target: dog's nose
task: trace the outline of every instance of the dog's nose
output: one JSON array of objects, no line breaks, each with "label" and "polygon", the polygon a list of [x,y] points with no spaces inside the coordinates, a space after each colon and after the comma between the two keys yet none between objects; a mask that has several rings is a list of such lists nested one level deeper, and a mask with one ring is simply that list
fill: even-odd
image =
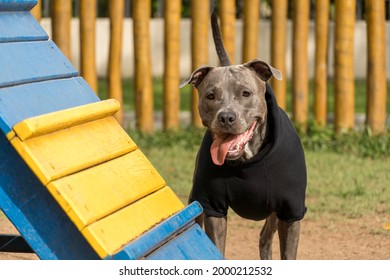
[{"label": "dog's nose", "polygon": [[221,124],[227,126],[233,124],[236,120],[236,116],[235,112],[229,111],[227,112],[221,112],[218,116],[219,120]]}]

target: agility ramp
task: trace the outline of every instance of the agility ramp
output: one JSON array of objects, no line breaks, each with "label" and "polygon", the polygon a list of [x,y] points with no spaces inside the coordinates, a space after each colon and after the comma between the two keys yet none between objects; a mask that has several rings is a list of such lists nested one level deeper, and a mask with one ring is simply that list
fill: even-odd
[{"label": "agility ramp", "polygon": [[194,220],[203,211],[197,202],[185,207],[133,141],[117,122],[113,116],[120,106],[116,100],[100,100],[48,36],[28,11],[37,3],[31,0],[0,0],[0,200],[0,208],[19,231],[23,239],[7,236],[0,238],[0,249],[8,250],[15,243],[24,243],[42,259],[222,259],[221,254]]}]

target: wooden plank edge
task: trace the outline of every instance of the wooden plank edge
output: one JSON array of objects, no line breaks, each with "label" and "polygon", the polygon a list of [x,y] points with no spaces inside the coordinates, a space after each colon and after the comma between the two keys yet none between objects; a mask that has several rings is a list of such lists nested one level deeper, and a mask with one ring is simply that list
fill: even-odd
[{"label": "wooden plank edge", "polygon": [[38,1],[36,0],[17,0],[9,1],[9,0],[5,2],[4,1],[0,1],[0,11],[29,11],[36,5]]},{"label": "wooden plank edge", "polygon": [[120,109],[120,103],[114,99],[109,99],[103,101],[97,102],[75,107],[54,112],[30,118],[23,121],[15,125],[13,129],[21,141],[53,132],[99,119],[114,115]]},{"label": "wooden plank edge", "polygon": [[[51,38],[50,40],[38,41],[8,42],[2,43],[4,47],[4,52],[12,52],[19,55],[16,60],[15,55],[9,54],[7,57],[10,63],[14,63],[16,68],[13,71],[5,72],[6,74],[0,82],[0,88],[8,87],[50,80],[71,78],[80,75],[75,67],[61,51]],[[33,60],[36,60],[36,62],[39,67],[32,68],[28,66],[33,65]],[[30,54],[33,52],[35,56],[26,57],[25,53]],[[27,59],[30,60],[28,64],[24,64]],[[14,58],[12,61],[8,58]]]},{"label": "wooden plank edge", "polygon": [[[122,248],[124,244],[128,244],[132,241],[158,224],[159,224],[184,208],[184,206],[168,185],[161,189],[137,201],[90,225],[82,230],[81,232],[96,252],[102,259],[113,254]],[[154,204],[154,208],[158,207],[160,212],[153,212],[154,214],[144,219],[140,215],[151,210],[146,208],[150,206]],[[112,227],[113,223],[117,223],[122,220],[123,221],[124,216],[133,216],[136,220],[126,219],[126,224],[121,225],[122,231],[116,226]],[[118,236],[116,235],[115,239],[111,239],[112,237],[113,230],[121,232],[120,238],[125,240],[118,240]],[[103,229],[107,229],[112,233],[110,233]],[[109,223],[111,227],[107,227]],[[110,241],[106,238],[109,237]]]},{"label": "wooden plank edge", "polygon": [[[126,199],[124,203],[121,206],[104,213],[103,215],[96,218],[91,219],[87,219],[85,216],[81,217],[78,212],[69,202],[69,197],[65,194],[59,189],[55,185],[56,181],[51,181],[46,187],[68,216],[80,231],[91,224],[105,218],[114,213],[121,210],[122,208],[134,203],[159,190],[166,186],[165,180],[160,176],[162,182],[154,186],[154,187],[143,191],[138,193],[138,195],[134,196],[130,199]],[[81,171],[82,172],[95,169],[96,168],[100,168],[104,166],[108,163],[112,163],[116,161],[133,153],[139,153],[143,155],[147,159],[145,155],[138,148],[128,153],[123,155],[101,163]],[[150,162],[151,167],[155,168],[154,167]],[[67,175],[72,176],[73,174]],[[59,180],[66,178],[64,177]]]},{"label": "wooden plank edge", "polygon": [[15,134],[12,129],[12,128],[9,127],[7,118],[3,115],[0,112],[0,129],[3,133],[9,139],[7,140],[13,139],[11,138],[15,136]]},{"label": "wooden plank edge", "polygon": [[169,239],[180,231],[183,230],[192,223],[194,223],[194,219],[201,214],[203,210],[201,206],[198,202],[193,202],[184,209],[156,226],[124,247],[118,252],[110,256],[106,257],[106,259],[123,260],[133,260],[140,259],[147,255],[168,241]]},{"label": "wooden plank edge", "polygon": [[199,225],[195,223],[195,224],[172,239],[167,243],[153,252],[144,259],[149,260],[222,260],[224,259],[222,255],[217,248],[202,229],[201,229]]},{"label": "wooden plank edge", "polygon": [[10,26],[15,23],[15,17],[19,16],[19,22],[18,26],[23,25],[23,33],[17,32],[11,32],[11,34],[0,34],[0,43],[16,42],[27,41],[49,41],[49,36],[39,23],[30,12],[26,11],[2,11],[2,17],[0,20],[4,25]]},{"label": "wooden plank edge", "polygon": [[38,178],[45,187],[51,182],[60,178],[76,173],[100,164],[107,161],[117,158],[133,151],[138,147],[130,146],[116,152],[100,158],[89,161],[84,162],[72,168],[64,170],[55,174],[51,174],[46,171],[42,166],[40,161],[35,157],[34,153],[29,150],[21,140],[17,137],[13,137],[10,142],[15,149],[30,168],[33,172]]},{"label": "wooden plank edge", "polygon": [[0,129],[6,134],[13,130],[13,126],[26,119],[56,111],[63,110],[92,103],[101,101],[82,77],[79,76],[70,78],[62,79],[48,80],[11,87],[0,88]]},{"label": "wooden plank edge", "polygon": [[[42,82],[52,80],[60,79],[64,79],[78,77],[79,72],[78,74],[77,70],[72,70],[72,69],[68,71],[70,72],[49,75],[36,77],[30,77],[23,79],[12,81],[8,81],[6,82],[0,81],[0,88],[10,87],[28,84],[31,83]],[[37,42],[39,41],[35,41],[33,42]]]},{"label": "wooden plank edge", "polygon": [[25,147],[22,141],[17,137],[13,137],[10,141],[10,142],[15,149],[23,160],[33,172],[39,180],[43,185],[46,185],[51,181],[41,169],[37,163],[36,164],[37,161],[33,154],[27,149]]},{"label": "wooden plank edge", "polygon": [[6,134],[6,138],[11,142],[12,139],[16,136],[14,131],[12,131],[14,130],[10,131]]}]

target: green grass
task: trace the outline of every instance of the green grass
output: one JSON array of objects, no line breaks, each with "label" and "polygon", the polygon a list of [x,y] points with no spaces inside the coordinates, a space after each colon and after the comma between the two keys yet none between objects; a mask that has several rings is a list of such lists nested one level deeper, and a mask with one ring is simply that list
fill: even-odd
[{"label": "green grass", "polygon": [[[324,216],[330,216],[334,219],[357,218],[367,214],[385,215],[390,212],[390,190],[389,186],[390,178],[390,156],[389,152],[382,154],[380,149],[375,148],[371,153],[366,151],[382,143],[386,138],[387,144],[383,149],[390,150],[390,137],[389,133],[383,136],[374,138],[361,133],[343,135],[344,142],[331,138],[327,139],[320,135],[317,139],[322,139],[324,145],[320,148],[308,142],[309,135],[301,135],[305,148],[308,176],[307,200],[308,216],[314,219],[319,219]],[[151,136],[143,135],[135,131],[130,131],[130,135],[136,142],[175,192],[186,202],[191,186],[196,154],[202,138],[203,130],[189,128],[175,132],[158,132]],[[371,144],[364,153],[359,150],[360,142],[370,138]]]},{"label": "green grass", "polygon": [[344,154],[352,154],[363,157],[370,157],[374,159],[378,159],[386,157],[390,157],[390,130],[381,135],[373,136],[369,128],[342,134],[335,134],[332,126],[330,125],[324,128],[318,128],[315,124],[310,123],[305,131],[300,132],[301,141],[306,148],[313,151],[329,151]]},{"label": "green grass", "polygon": [[[364,113],[366,109],[366,87],[365,80],[355,80],[355,109],[356,113]],[[132,79],[125,79],[123,82],[123,86],[124,106],[125,110],[134,110],[134,87]],[[162,111],[163,97],[163,82],[161,78],[155,78],[153,81],[154,103],[154,107],[156,111]],[[180,109],[183,111],[190,111],[191,87],[189,86],[180,89]],[[328,86],[328,112],[333,112],[334,99],[333,88],[333,81],[329,79]],[[99,94],[100,98],[105,99],[107,98],[107,82],[104,80],[99,80]],[[287,111],[291,112],[292,96],[291,81],[288,81],[287,88]],[[309,97],[310,111],[312,111],[313,97],[313,82],[309,81]],[[390,98],[387,98],[387,111],[390,111]],[[390,82],[387,84],[388,92],[390,92]]]},{"label": "green grass", "polygon": [[324,152],[319,152],[307,151],[306,155],[308,175],[307,203],[311,216],[317,217],[323,215],[329,215],[338,214],[347,218],[357,218],[367,214],[371,214],[386,215],[390,210],[390,190],[389,186],[390,176],[389,170],[390,164],[390,158],[380,159],[365,158],[350,154],[343,154]]}]

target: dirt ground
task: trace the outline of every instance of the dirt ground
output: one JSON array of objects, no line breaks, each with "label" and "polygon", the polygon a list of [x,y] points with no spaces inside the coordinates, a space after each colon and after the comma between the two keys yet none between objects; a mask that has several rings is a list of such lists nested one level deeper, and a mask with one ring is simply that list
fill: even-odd
[{"label": "dirt ground", "polygon": [[[384,228],[385,223],[390,222],[390,220],[386,220],[373,216],[359,219],[345,220],[340,218],[315,220],[306,217],[302,222],[301,231],[301,236],[298,259],[305,260],[357,260],[361,259],[368,260],[390,260],[390,231]],[[229,216],[228,225],[228,232],[226,254],[226,259],[237,260],[252,260],[259,259],[258,246],[258,236],[263,222],[256,222],[245,220],[233,214]],[[0,253],[0,260],[19,260],[38,259],[35,254],[22,254]],[[16,230],[8,220],[0,217],[0,234],[9,233],[17,233]],[[278,239],[276,234],[273,246],[273,255],[274,259],[279,259]]]},{"label": "dirt ground", "polygon": [[[298,259],[305,260],[390,260],[390,231],[384,229],[386,221],[373,217],[366,217],[361,219],[345,220],[337,219],[333,221],[329,219],[313,220],[306,218],[301,222],[301,234],[298,255]],[[263,223],[244,220],[235,215],[229,221],[230,225],[228,231],[226,255],[227,259],[259,259],[258,246],[258,237]],[[277,235],[275,235],[273,246],[273,259],[280,259],[278,239]]]}]

